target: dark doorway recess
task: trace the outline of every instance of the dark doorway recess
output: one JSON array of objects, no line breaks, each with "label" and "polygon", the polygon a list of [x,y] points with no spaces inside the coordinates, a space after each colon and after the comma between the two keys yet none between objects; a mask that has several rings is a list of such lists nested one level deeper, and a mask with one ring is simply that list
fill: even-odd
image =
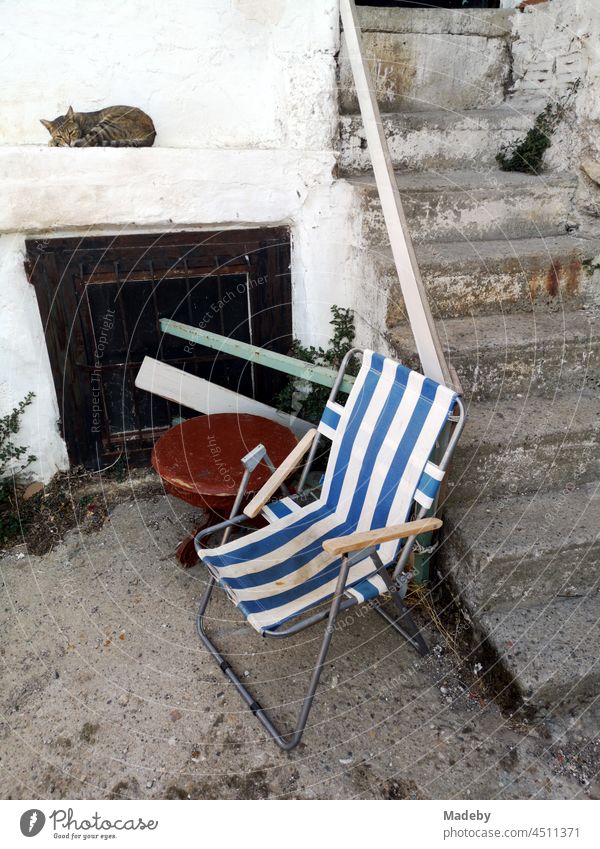
[{"label": "dark doorway recess", "polygon": [[423,8],[462,9],[495,9],[500,7],[500,0],[431,0],[431,2],[421,2],[421,0],[415,0],[415,2],[410,2],[410,0],[399,0],[395,3],[394,0],[356,0],[356,5],[361,6],[409,8]]},{"label": "dark doorway recess", "polygon": [[261,230],[188,232],[107,237],[28,240],[26,267],[37,296],[60,410],[60,426],[72,463],[100,469],[124,454],[128,463],[145,462],[156,439],[178,419],[199,414],[134,387],[136,373],[147,355],[269,404],[282,385],[285,376],[160,332],[159,319],[168,318],[284,353],[289,352],[292,332],[289,230],[283,228]]}]

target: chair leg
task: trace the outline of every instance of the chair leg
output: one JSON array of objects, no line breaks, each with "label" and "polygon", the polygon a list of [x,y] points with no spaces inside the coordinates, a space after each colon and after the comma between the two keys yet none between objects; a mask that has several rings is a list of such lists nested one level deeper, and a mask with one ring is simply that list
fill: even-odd
[{"label": "chair leg", "polygon": [[295,730],[287,736],[281,733],[263,708],[236,675],[231,666],[207,635],[204,624],[204,618],[215,584],[215,578],[211,575],[200,603],[196,619],[196,628],[201,640],[222,671],[237,690],[246,704],[268,732],[279,747],[285,751],[290,751],[296,747],[302,738],[329,648],[339,607],[341,596],[337,596],[332,603],[328,621],[323,640],[305,697],[302,703]]},{"label": "chair leg", "polygon": [[420,632],[410,613],[400,600],[392,595],[392,599],[400,614],[397,618],[390,616],[380,605],[376,604],[374,606],[375,611],[380,615],[418,651],[421,656],[426,656],[429,652],[429,647]]},{"label": "chair leg", "polygon": [[377,571],[386,585],[392,601],[398,612],[399,616],[395,619],[391,616],[378,604],[374,604],[374,609],[423,656],[429,654],[429,647],[420,632],[409,611],[403,603],[402,598],[398,591],[398,586],[389,574],[377,553],[374,553],[373,558],[378,567]]}]

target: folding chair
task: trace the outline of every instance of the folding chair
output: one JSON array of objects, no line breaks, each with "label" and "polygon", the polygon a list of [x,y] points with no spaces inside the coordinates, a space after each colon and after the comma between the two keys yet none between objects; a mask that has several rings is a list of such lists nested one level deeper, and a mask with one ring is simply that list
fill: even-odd
[{"label": "folding chair", "polygon": [[[302,738],[339,612],[368,601],[423,655],[428,647],[402,601],[408,577],[404,571],[417,535],[442,525],[437,518],[424,518],[430,510],[465,422],[464,406],[455,392],[392,360],[368,350],[355,348],[345,356],[317,430],[307,433],[286,460],[240,514],[200,532],[195,539],[196,552],[209,571],[208,582],[197,613],[197,630],[204,644],[256,717],[283,750],[292,750]],[[327,618],[327,626],[294,732],[286,736],[280,732],[264,709],[245,686],[205,632],[204,617],[213,589],[218,582],[249,622],[262,636],[280,638],[296,633]],[[331,440],[330,452],[320,492],[311,501],[304,488],[321,437]],[[344,407],[335,401],[351,357],[362,353],[362,365]],[[296,495],[268,502],[309,452]],[[245,486],[254,467],[264,456],[264,449],[260,445],[244,459],[246,471],[233,513],[239,510]],[[244,530],[244,523],[262,512],[269,525],[228,542],[232,529]],[[449,420],[453,426],[439,465],[428,460]],[[203,539],[223,529],[223,541],[217,548],[203,548]],[[378,605],[377,598],[389,593],[395,607],[396,619]]]}]

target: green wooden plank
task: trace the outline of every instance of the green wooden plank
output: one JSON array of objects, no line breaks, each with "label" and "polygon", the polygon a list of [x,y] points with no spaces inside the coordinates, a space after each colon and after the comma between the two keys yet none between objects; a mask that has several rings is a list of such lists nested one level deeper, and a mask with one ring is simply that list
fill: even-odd
[{"label": "green wooden plank", "polygon": [[[182,323],[167,319],[160,319],[160,327],[162,332],[247,360],[326,387],[332,387],[337,377],[337,371],[323,366],[314,365],[303,361],[208,331]],[[340,388],[342,392],[350,392],[355,380],[354,376],[345,376]]]}]

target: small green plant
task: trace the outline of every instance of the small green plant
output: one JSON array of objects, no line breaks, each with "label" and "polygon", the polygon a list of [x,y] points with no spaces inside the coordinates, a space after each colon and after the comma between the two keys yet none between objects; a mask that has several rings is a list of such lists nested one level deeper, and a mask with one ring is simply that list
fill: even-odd
[{"label": "small green plant", "polygon": [[28,453],[28,447],[15,445],[12,438],[20,430],[21,418],[27,406],[31,404],[35,393],[29,392],[25,397],[11,412],[0,418],[0,543],[16,535],[20,528],[20,522],[14,496],[14,478],[37,458],[33,455]]},{"label": "small green plant", "polygon": [[[352,310],[333,305],[331,309],[332,317],[330,323],[334,329],[327,349],[313,347],[304,347],[297,339],[292,343],[291,356],[304,361],[337,369],[346,353],[353,347],[355,335],[354,317]],[[330,393],[329,388],[303,381],[295,377],[290,377],[286,386],[275,398],[275,404],[281,410],[295,414],[312,423],[318,423]],[[348,374],[356,374],[356,365],[350,362]]]},{"label": "small green plant", "polygon": [[534,125],[523,138],[509,145],[504,145],[495,157],[501,169],[505,171],[515,171],[536,174],[542,170],[544,156],[551,143],[553,134],[564,119],[572,98],[578,89],[581,80],[577,80],[569,86],[567,94],[553,103],[549,103],[541,113],[535,118]]}]

